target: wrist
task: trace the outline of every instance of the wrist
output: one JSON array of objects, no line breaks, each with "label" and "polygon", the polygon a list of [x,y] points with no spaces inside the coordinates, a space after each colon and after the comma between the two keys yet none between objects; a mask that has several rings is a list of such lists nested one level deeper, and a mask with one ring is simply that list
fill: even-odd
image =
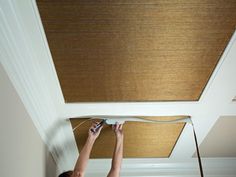
[{"label": "wrist", "polygon": [[123,141],[124,136],[123,135],[120,135],[116,136],[117,141]]},{"label": "wrist", "polygon": [[96,139],[96,137],[92,136],[89,135],[87,139],[88,142],[94,143]]}]

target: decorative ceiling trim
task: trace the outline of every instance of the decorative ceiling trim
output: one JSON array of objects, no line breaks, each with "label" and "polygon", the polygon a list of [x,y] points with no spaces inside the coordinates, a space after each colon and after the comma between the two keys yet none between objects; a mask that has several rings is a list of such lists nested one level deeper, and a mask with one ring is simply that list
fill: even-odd
[{"label": "decorative ceiling trim", "polygon": [[[236,76],[236,33],[234,34],[209,81],[199,101],[197,102],[167,102],[113,103],[81,103],[65,104],[47,42],[38,12],[35,0],[28,0],[22,1],[14,0],[8,1],[0,1],[0,60],[8,75],[17,91],[42,138],[52,152],[60,171],[71,169],[74,164],[78,154],[72,131],[70,125],[66,120],[68,118],[87,115],[136,115],[159,116],[186,115],[191,115],[197,132],[199,143],[201,143],[219,117],[223,115],[229,116],[236,115],[236,103],[231,100],[235,96],[236,90],[236,84],[234,76]],[[171,158],[166,159],[166,163],[177,162],[181,159],[186,163],[190,161],[195,150],[191,126],[186,126],[172,154]],[[154,162],[152,159],[143,159],[153,165],[161,161],[161,158]],[[136,164],[145,169],[145,163],[137,159]],[[236,168],[231,166],[232,170]]]},{"label": "decorative ceiling trim", "polygon": [[[121,172],[121,176],[128,177],[128,176],[143,177],[151,176],[172,177],[184,177],[182,176],[190,177],[194,177],[199,176],[198,167],[196,164],[197,160],[196,159],[182,160],[157,159],[156,159],[124,159]],[[204,171],[207,176],[214,177],[231,177],[235,176],[236,172],[235,168],[236,166],[236,158],[219,158],[205,159],[204,157],[203,161],[204,167]],[[106,176],[108,171],[110,167],[110,161],[106,160],[90,160],[88,166],[88,170],[87,176]],[[105,169],[106,170],[100,170]]]},{"label": "decorative ceiling trim", "polygon": [[0,16],[1,22],[0,29],[1,37],[0,44],[1,62],[27,110],[44,142],[49,148],[59,168],[59,169],[70,168],[74,160],[76,159],[77,151],[70,125],[70,123],[60,118],[60,111],[64,103],[54,67],[51,58],[45,37],[42,30],[39,17],[37,14],[35,1],[28,0],[20,2],[16,0],[11,1],[0,1]]}]

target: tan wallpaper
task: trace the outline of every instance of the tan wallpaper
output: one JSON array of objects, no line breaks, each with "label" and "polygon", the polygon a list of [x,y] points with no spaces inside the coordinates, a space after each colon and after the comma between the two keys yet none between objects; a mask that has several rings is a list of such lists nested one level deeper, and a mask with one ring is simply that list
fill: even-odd
[{"label": "tan wallpaper", "polygon": [[66,102],[140,101],[153,101],[198,100],[231,36],[235,29],[236,19],[236,1],[228,0],[203,0],[199,1],[191,0],[152,0],[142,1],[138,0],[96,1],[88,1],[80,0],[76,1],[66,0],[59,1],[49,0],[38,0],[37,2],[49,45]]},{"label": "tan wallpaper", "polygon": [[[126,122],[123,127],[124,131],[124,158],[166,158],[170,156],[173,149],[186,123],[166,124],[159,124],[139,122]],[[115,137],[112,131],[111,126],[105,125],[99,137],[96,141],[94,145],[93,149],[91,153],[91,158],[111,158],[113,151],[115,143]],[[85,143],[88,134],[88,130],[91,125],[91,121],[87,121],[74,131],[74,135],[76,140],[79,151],[81,150]],[[87,119],[74,118],[70,120],[73,128],[80,124],[80,123]],[[173,120],[179,117],[148,117],[148,119],[159,120]]]}]

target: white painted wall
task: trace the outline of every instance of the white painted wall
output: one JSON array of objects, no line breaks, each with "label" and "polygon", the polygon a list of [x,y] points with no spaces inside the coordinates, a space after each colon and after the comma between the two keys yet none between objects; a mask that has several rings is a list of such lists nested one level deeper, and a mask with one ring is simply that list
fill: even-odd
[{"label": "white painted wall", "polygon": [[51,156],[42,140],[24,106],[10,81],[1,64],[0,65],[0,130],[0,176],[5,177],[45,177],[43,176],[51,177],[55,176],[56,172],[56,166]]}]

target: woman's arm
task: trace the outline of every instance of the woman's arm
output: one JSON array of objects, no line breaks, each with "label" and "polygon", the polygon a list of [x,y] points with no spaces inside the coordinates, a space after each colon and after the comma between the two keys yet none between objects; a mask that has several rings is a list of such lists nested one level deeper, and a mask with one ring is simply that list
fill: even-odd
[{"label": "woman's arm", "polygon": [[123,133],[122,126],[124,125],[120,124],[120,125],[117,124],[113,126],[113,129],[116,135],[116,141],[115,150],[114,148],[112,163],[110,171],[108,174],[108,177],[119,177],[120,175],[120,171],[122,162],[123,154]]},{"label": "woman's arm", "polygon": [[99,135],[102,128],[102,126],[98,131],[94,133],[90,130],[94,128],[95,128],[96,124],[93,124],[89,130],[88,137],[85,144],[80,153],[77,161],[73,172],[72,177],[83,177],[84,175],[85,170],[87,165],[88,159],[89,159],[92,148],[95,141]]}]

